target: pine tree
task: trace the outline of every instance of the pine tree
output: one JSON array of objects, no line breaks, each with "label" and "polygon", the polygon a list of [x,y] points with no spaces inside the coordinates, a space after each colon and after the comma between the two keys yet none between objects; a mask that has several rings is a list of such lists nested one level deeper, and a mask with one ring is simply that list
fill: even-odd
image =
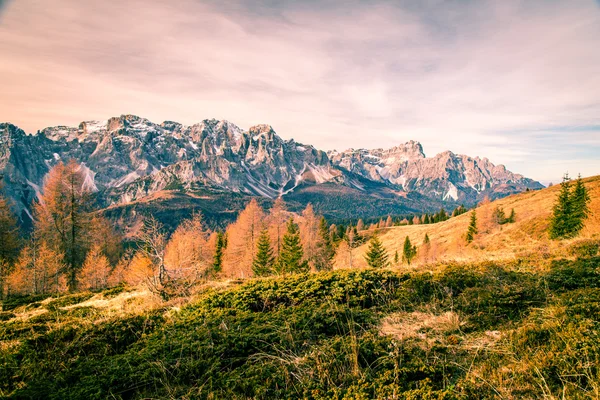
[{"label": "pine tree", "polygon": [[471,243],[474,239],[474,237],[478,232],[477,227],[477,223],[476,210],[471,211],[470,223],[467,231],[466,238],[467,243]]},{"label": "pine tree", "polygon": [[308,271],[308,265],[306,261],[303,261],[303,251],[300,238],[298,226],[294,221],[293,218],[290,218],[287,225],[287,230],[283,237],[281,252],[277,264],[280,273],[300,273]]},{"label": "pine tree", "polygon": [[275,259],[273,254],[273,250],[271,246],[268,229],[264,229],[260,234],[258,238],[257,247],[257,251],[253,263],[252,269],[255,276],[267,276],[273,274],[273,270]]},{"label": "pine tree", "polygon": [[335,253],[329,232],[329,228],[326,221],[324,217],[321,217],[319,224],[318,237],[318,255],[316,261],[315,266],[317,270],[330,270],[332,267],[332,263]]},{"label": "pine tree", "polygon": [[426,245],[430,243],[430,239],[427,233],[426,232],[424,239],[423,244]]},{"label": "pine tree", "polygon": [[573,236],[574,225],[573,216],[573,208],[574,210],[573,198],[571,194],[571,181],[567,174],[565,174],[560,190],[559,195],[553,209],[553,215],[550,224],[549,230],[550,238],[553,239],[565,238]]},{"label": "pine tree", "polygon": [[584,225],[584,221],[587,217],[589,212],[588,204],[590,200],[590,198],[586,188],[582,181],[581,176],[579,175],[574,187],[572,196],[573,212],[573,232],[575,236],[582,229]]},{"label": "pine tree", "polygon": [[212,271],[217,274],[222,271],[223,263],[223,256],[226,245],[226,238],[225,234],[221,232],[217,232],[214,256],[213,255]]},{"label": "pine tree", "polygon": [[403,261],[410,265],[411,261],[413,260],[416,254],[417,250],[416,251],[416,246],[413,246],[408,236],[406,236],[403,247]]},{"label": "pine tree", "polygon": [[370,267],[377,268],[382,268],[388,266],[388,254],[379,238],[375,234],[371,239],[369,243],[369,247],[367,252],[365,255],[365,259]]},{"label": "pine tree", "polygon": [[394,256],[394,264],[396,264],[396,266],[399,262],[399,254],[397,250],[396,249]]},{"label": "pine tree", "polygon": [[511,212],[508,218],[507,217],[507,222],[510,223],[514,223],[516,219],[516,214],[514,209],[515,208],[511,209]]}]

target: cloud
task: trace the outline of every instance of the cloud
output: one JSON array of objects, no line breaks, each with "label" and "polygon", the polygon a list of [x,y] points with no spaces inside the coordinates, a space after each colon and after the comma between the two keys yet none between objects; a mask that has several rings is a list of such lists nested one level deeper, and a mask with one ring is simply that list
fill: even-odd
[{"label": "cloud", "polygon": [[[0,21],[0,84],[4,90],[0,106],[0,120],[9,120],[31,131],[54,124],[76,124],[83,119],[101,119],[124,113],[135,113],[157,121],[167,119],[190,123],[206,118],[225,118],[245,127],[261,122],[272,124],[281,135],[324,148],[388,147],[410,139],[421,140],[428,155],[447,150],[487,157],[534,178],[558,180],[566,165],[548,159],[555,159],[574,160],[576,151],[599,152],[597,130],[579,131],[577,127],[600,126],[600,9],[593,1],[425,1],[283,1],[235,1],[227,2],[184,0],[173,2],[126,0],[120,2],[55,0],[52,5],[40,0],[21,0],[9,3]],[[597,164],[586,159],[571,167],[598,174]]]}]

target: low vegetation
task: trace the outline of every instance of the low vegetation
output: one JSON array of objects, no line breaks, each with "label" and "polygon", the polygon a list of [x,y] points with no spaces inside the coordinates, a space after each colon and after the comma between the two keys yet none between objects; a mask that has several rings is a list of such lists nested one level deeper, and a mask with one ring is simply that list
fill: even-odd
[{"label": "low vegetation", "polygon": [[600,394],[600,326],[600,263],[599,178],[564,182],[561,186],[484,203],[470,211],[461,206],[450,215],[444,210],[400,220],[389,217],[367,226],[362,220],[346,225],[329,224],[309,206],[299,214],[290,213],[279,198],[268,211],[253,200],[223,232],[207,229],[200,214],[194,214],[171,233],[157,220],[149,215],[128,247],[109,222],[88,208],[81,169],[71,162],[52,169],[34,212],[34,230],[26,237],[21,235],[7,202],[0,196],[0,358],[0,398],[99,398],[313,399],[598,398]]},{"label": "low vegetation", "polygon": [[533,272],[532,267],[490,263],[478,265],[451,264],[437,266],[437,272],[400,273],[377,269],[336,271],[257,279],[225,288],[206,288],[183,307],[173,303],[156,302],[151,308],[147,299],[127,308],[137,298],[125,288],[120,292],[83,293],[42,300],[38,297],[20,298],[11,308],[11,318],[0,323],[0,396],[11,398],[99,399],[110,398],[311,398],[315,399],[432,398],[597,398],[600,387],[600,321],[600,256],[573,260],[560,259],[550,262],[543,272]]}]

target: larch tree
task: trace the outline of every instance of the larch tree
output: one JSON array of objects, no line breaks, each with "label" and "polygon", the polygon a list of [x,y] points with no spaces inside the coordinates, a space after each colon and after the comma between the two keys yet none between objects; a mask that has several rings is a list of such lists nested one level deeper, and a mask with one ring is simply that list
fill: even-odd
[{"label": "larch tree", "polygon": [[260,234],[257,243],[257,251],[253,262],[252,269],[254,276],[258,276],[258,277],[271,275],[274,273],[275,259],[271,245],[269,233],[267,229],[263,229]]},{"label": "larch tree", "polygon": [[475,235],[478,233],[477,224],[477,218],[476,211],[475,209],[471,212],[470,221],[466,235],[466,239],[467,243],[471,243],[474,239]]},{"label": "larch tree", "polygon": [[299,226],[301,242],[304,254],[304,258],[307,262],[310,269],[317,270],[317,265],[319,261],[319,225],[320,219],[316,216],[312,205],[309,203],[303,211],[300,219]]},{"label": "larch tree", "polygon": [[244,278],[252,276],[252,264],[256,253],[258,237],[264,226],[264,213],[256,199],[252,199],[243,211],[239,215],[236,221],[227,227],[227,246],[225,250],[224,259],[223,272],[225,276],[237,278]]},{"label": "larch tree", "polygon": [[88,230],[89,234],[88,240],[91,246],[98,245],[102,254],[106,256],[112,266],[116,265],[119,261],[123,253],[123,239],[120,233],[116,231],[113,224],[104,217],[100,215],[95,215],[91,217]]},{"label": "larch tree", "polygon": [[288,214],[285,208],[285,204],[282,198],[278,197],[274,202],[266,219],[271,244],[276,258],[279,257],[283,236],[286,230],[287,216]]},{"label": "larch tree", "polygon": [[195,213],[192,217],[181,222],[169,239],[166,245],[164,255],[164,260],[165,270],[172,289],[179,294],[188,294],[191,287],[198,282],[207,278],[212,272],[213,254],[214,256],[213,248],[209,244],[209,240],[211,232],[204,228],[201,213]]},{"label": "larch tree", "polygon": [[19,229],[17,224],[17,220],[10,208],[8,200],[0,193],[0,299],[3,299],[5,288],[5,280],[10,273],[18,256],[21,243],[19,233]]},{"label": "larch tree", "polygon": [[301,242],[298,225],[294,222],[293,218],[290,218],[287,225],[286,232],[283,237],[282,246],[279,258],[277,261],[277,271],[283,274],[290,273],[299,273],[308,272],[309,268],[308,264],[304,258],[304,254]]},{"label": "larch tree", "polygon": [[365,255],[365,259],[367,263],[370,267],[377,268],[381,268],[385,267],[389,265],[388,256],[387,252],[383,245],[378,236],[374,235],[371,239],[369,243],[368,251]]},{"label": "larch tree", "polygon": [[[149,216],[144,219],[142,228],[137,237],[139,242],[138,247],[138,253],[149,262],[150,269],[147,268],[141,269],[139,275],[144,274],[143,278],[149,290],[156,294],[160,295],[165,300],[171,297],[172,293],[169,287],[169,279],[165,264],[165,251],[167,244],[167,236],[163,226],[155,217]],[[145,263],[139,263],[144,265],[146,267]]]},{"label": "larch tree", "polygon": [[393,220],[391,216],[389,214],[386,220],[385,225],[387,227],[392,227],[393,225]]},{"label": "larch tree", "polygon": [[41,294],[62,292],[66,287],[66,281],[63,273],[65,266],[63,260],[63,254],[55,251],[45,242],[37,240],[34,232],[31,238],[21,251],[17,260],[15,267],[7,279],[9,288],[11,292],[23,294]]},{"label": "larch tree", "polygon": [[34,207],[35,228],[38,232],[41,240],[47,243],[55,252],[63,254],[65,265],[65,274],[69,290],[73,291],[77,289],[77,273],[83,264],[88,246],[88,242],[90,230],[89,223],[90,219],[87,210],[87,190],[84,185],[85,179],[84,171],[76,161],[72,160],[65,164],[59,163],[51,169],[46,178],[43,186],[39,201]]},{"label": "larch tree", "polygon": [[78,279],[80,288],[88,290],[97,290],[106,288],[108,285],[111,268],[110,263],[100,244],[94,244],[88,252],[82,268],[78,273]]},{"label": "larch tree", "polygon": [[365,230],[365,225],[363,220],[361,219],[359,219],[356,227],[358,232]]}]

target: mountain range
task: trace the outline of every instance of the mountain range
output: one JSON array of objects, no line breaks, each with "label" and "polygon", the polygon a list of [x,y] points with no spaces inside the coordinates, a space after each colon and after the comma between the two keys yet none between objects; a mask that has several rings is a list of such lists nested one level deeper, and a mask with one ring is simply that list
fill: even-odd
[{"label": "mountain range", "polygon": [[310,201],[317,210],[330,218],[375,217],[390,214],[408,214],[435,210],[443,206],[450,208],[458,204],[473,205],[485,197],[495,198],[529,189],[543,188],[540,183],[509,171],[502,165],[495,165],[486,158],[471,157],[447,151],[427,158],[420,143],[413,141],[388,149],[331,151],[326,152],[309,145],[283,139],[268,125],[256,125],[245,131],[229,121],[207,120],[188,126],[169,121],[158,124],[134,115],[122,115],[103,122],[87,121],[76,127],[57,126],[43,129],[31,135],[11,123],[0,123],[0,173],[3,178],[4,190],[13,201],[23,223],[31,219],[30,206],[38,194],[49,169],[58,162],[73,159],[78,161],[86,175],[85,184],[94,194],[95,205],[108,215],[126,225],[131,225],[137,215],[152,212],[173,222],[191,210],[200,210],[213,222],[231,219],[250,197],[259,197],[265,204],[282,195],[291,210],[299,210]]}]

